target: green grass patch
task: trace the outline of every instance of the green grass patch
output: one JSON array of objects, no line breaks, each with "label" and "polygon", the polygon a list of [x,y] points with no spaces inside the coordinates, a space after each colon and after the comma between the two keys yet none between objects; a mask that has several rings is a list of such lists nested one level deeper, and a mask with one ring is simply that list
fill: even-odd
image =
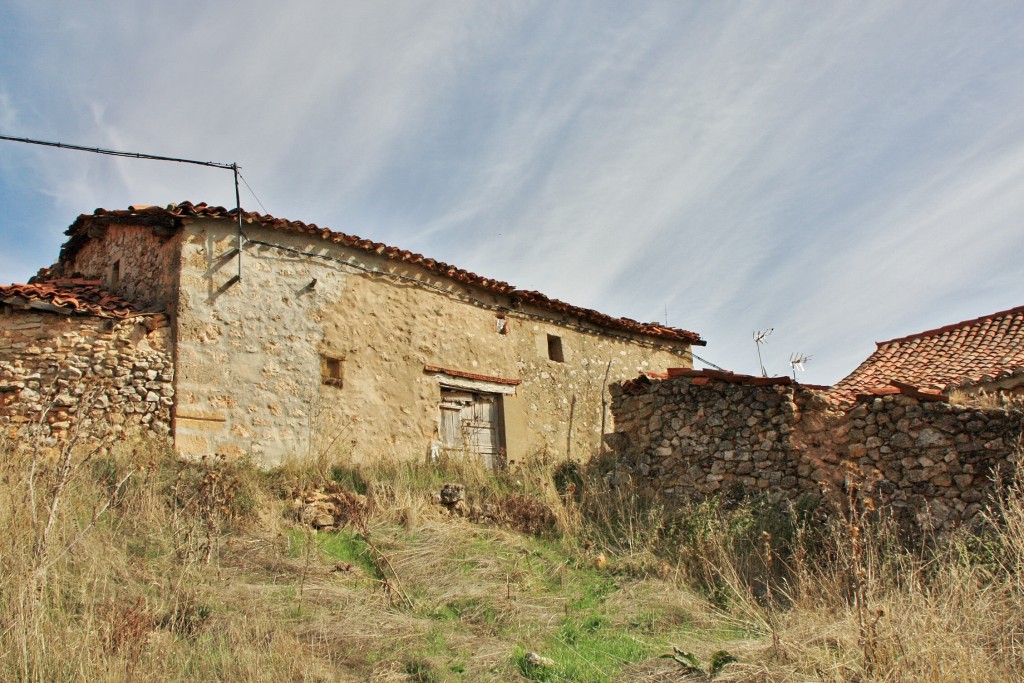
[{"label": "green grass patch", "polygon": [[525,649],[517,651],[514,660],[519,672],[529,680],[542,681],[578,681],[584,683],[601,683],[612,680],[618,672],[628,664],[648,658],[656,653],[656,644],[636,636],[627,629],[612,625],[604,615],[597,613],[589,613],[565,618],[559,629],[547,639],[545,645],[539,653],[553,661],[553,665],[534,665],[527,660]]},{"label": "green grass patch", "polygon": [[335,532],[317,533],[308,532],[293,529],[288,531],[288,545],[287,554],[291,559],[301,558],[306,549],[306,544],[310,538],[315,542],[317,548],[321,554],[335,561],[347,562],[362,568],[368,576],[379,578],[378,571],[372,559],[370,550],[366,543],[358,533],[349,529],[343,529]]},{"label": "green grass patch", "polygon": [[[563,558],[560,567],[548,583],[547,590],[567,596],[565,615],[554,632],[548,635],[538,653],[553,661],[554,665],[534,665],[527,660],[525,648],[517,650],[513,660],[520,673],[529,680],[546,681],[577,681],[591,683],[610,681],[626,665],[653,656],[663,640],[644,636],[644,624],[649,632],[655,630],[658,616],[649,613],[637,623],[616,624],[606,604],[609,597],[620,589],[616,578],[598,570],[574,565]],[[551,560],[551,555],[542,551],[538,554]]]}]

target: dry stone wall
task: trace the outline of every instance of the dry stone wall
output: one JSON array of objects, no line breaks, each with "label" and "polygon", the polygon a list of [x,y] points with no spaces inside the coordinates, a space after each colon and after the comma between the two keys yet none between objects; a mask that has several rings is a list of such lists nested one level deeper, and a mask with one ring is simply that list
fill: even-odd
[{"label": "dry stone wall", "polygon": [[89,420],[91,436],[121,436],[136,428],[143,428],[158,435],[169,436],[174,391],[168,319],[163,314],[117,319],[8,309],[0,317],[0,430],[11,438],[25,437],[25,430],[38,430],[32,437],[42,439],[43,445],[53,446],[72,433],[82,421]]},{"label": "dry stone wall", "polygon": [[991,496],[997,481],[1004,481],[1014,472],[1024,423],[1024,411],[959,406],[900,393],[872,398],[846,412],[836,409],[822,395],[781,378],[773,381],[750,377],[745,381],[692,376],[651,381],[645,379],[612,386],[615,434],[609,439],[618,457],[617,476],[629,475],[642,494],[679,500],[757,492],[788,499],[839,491],[853,481],[901,520],[923,528],[947,528],[974,518]]}]

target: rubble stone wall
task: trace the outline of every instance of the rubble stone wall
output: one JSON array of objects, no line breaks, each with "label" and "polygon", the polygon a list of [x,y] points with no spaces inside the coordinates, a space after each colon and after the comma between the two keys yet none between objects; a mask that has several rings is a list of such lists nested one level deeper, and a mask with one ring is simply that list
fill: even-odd
[{"label": "rubble stone wall", "polygon": [[921,527],[947,528],[975,517],[989,498],[997,480],[1004,480],[1013,473],[1024,423],[1023,412],[960,406],[901,394],[881,396],[860,403],[847,412],[837,410],[818,393],[792,384],[757,386],[703,378],[679,377],[660,381],[612,386],[615,436],[610,439],[618,457],[619,473],[628,473],[641,493],[681,500],[728,494],[762,492],[790,500],[839,490],[851,479],[871,492],[876,502]]},{"label": "rubble stone wall", "polygon": [[[78,272],[86,277],[100,279],[109,290],[128,300],[173,313],[173,308],[177,295],[177,283],[178,241],[167,236],[161,237],[151,229],[141,229],[128,225],[112,225],[94,228],[97,235],[74,253],[69,263],[61,264],[59,273],[69,277]],[[116,279],[112,268],[117,263]]]},{"label": "rubble stone wall", "polygon": [[139,426],[160,436],[169,436],[174,389],[170,345],[170,324],[163,314],[116,319],[4,308],[0,315],[0,432],[11,438],[25,437],[25,430],[38,430],[33,437],[43,439],[43,445],[52,446],[75,431],[77,426],[88,421],[91,436],[120,436]]}]

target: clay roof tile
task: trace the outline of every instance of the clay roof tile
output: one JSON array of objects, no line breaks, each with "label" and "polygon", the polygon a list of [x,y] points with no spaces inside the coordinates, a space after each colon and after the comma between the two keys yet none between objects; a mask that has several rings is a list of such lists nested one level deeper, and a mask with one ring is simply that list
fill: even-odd
[{"label": "clay roof tile", "polygon": [[908,336],[876,343],[876,351],[849,375],[834,386],[831,393],[834,399],[848,402],[876,387],[888,385],[894,381],[918,387],[934,387],[944,391],[959,386],[967,386],[1017,375],[1024,369],[1024,306],[992,314]]},{"label": "clay roof tile", "polygon": [[111,293],[103,288],[99,281],[76,278],[35,281],[29,284],[0,285],[0,301],[11,305],[66,314],[89,315],[110,318],[126,318],[144,312],[131,303]]},{"label": "clay roof tile", "polygon": [[[417,265],[441,275],[497,293],[508,295],[539,307],[574,316],[601,327],[696,345],[705,345],[705,341],[695,332],[649,323],[642,323],[626,318],[618,318],[550,298],[538,292],[517,290],[512,284],[487,278],[419,254],[302,222],[277,218],[255,212],[242,211],[242,220],[246,223],[283,231],[317,235],[322,239],[372,253],[385,254],[391,259]],[[66,232],[71,238],[65,246],[65,253],[88,238],[87,223],[97,218],[129,219],[133,216],[155,216],[183,221],[206,218],[238,220],[237,211],[185,201],[168,207],[133,206],[126,210],[96,209],[92,215],[81,215]]]}]

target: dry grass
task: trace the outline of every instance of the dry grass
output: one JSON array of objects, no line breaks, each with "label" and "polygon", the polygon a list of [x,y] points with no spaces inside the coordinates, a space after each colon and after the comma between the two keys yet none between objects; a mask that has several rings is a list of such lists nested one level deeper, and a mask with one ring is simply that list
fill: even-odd
[{"label": "dry grass", "polygon": [[[887,529],[856,515],[814,516],[752,501],[730,507],[711,502],[676,510],[638,500],[625,488],[609,487],[599,473],[539,459],[496,477],[470,461],[456,458],[429,464],[387,457],[367,467],[320,456],[267,474],[242,463],[179,463],[166,451],[141,441],[98,450],[81,447],[45,454],[26,441],[0,449],[0,681],[94,680],[453,681],[499,680],[652,681],[682,680],[678,663],[658,657],[677,645],[704,661],[723,648],[738,658],[715,681],[1014,681],[1024,679],[1024,498],[1018,490],[1008,491],[983,532],[933,542],[927,550],[908,551]],[[289,501],[296,491],[330,482],[367,496],[367,509],[352,527],[319,535],[298,525]],[[431,499],[445,481],[466,484],[469,518],[450,515]],[[530,650],[555,661],[551,667],[530,665],[525,656]]]},{"label": "dry grass", "polygon": [[983,389],[969,392],[958,389],[952,389],[948,395],[949,402],[954,405],[985,409],[1008,409],[1015,408],[1020,409],[1024,402],[1024,396],[1020,392],[1001,390],[995,390],[987,391]]}]

